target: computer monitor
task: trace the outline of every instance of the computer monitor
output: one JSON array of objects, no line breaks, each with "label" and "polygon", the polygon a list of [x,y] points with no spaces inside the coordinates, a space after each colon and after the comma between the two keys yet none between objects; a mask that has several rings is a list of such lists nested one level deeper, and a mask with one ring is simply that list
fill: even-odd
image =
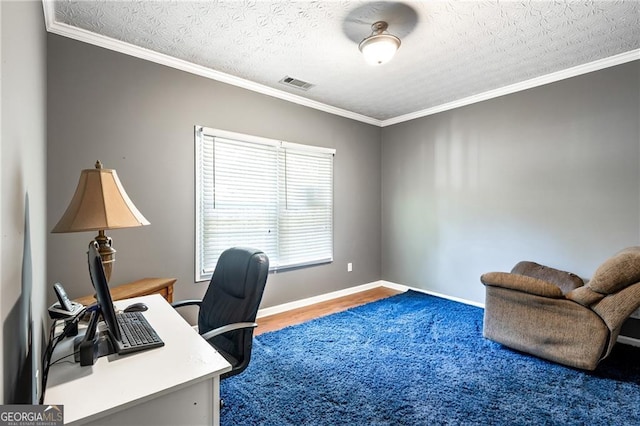
[{"label": "computer monitor", "polygon": [[116,315],[104,270],[101,257],[98,251],[98,243],[93,241],[89,244],[88,257],[89,272],[91,278],[92,284],[96,292],[96,297],[98,305],[102,313],[103,318],[109,330],[111,336],[116,340],[121,341],[120,331],[116,319]]}]

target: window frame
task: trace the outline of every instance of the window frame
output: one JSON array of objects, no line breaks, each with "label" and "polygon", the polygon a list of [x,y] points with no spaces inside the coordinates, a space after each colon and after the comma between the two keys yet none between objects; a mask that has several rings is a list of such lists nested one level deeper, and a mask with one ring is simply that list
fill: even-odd
[{"label": "window frame", "polygon": [[[335,168],[334,161],[336,150],[331,148],[300,144],[261,137],[196,125],[194,129],[195,153],[195,221],[194,225],[195,241],[195,282],[209,281],[214,270],[205,271],[203,256],[205,252],[203,245],[204,231],[202,224],[204,210],[201,205],[204,194],[202,186],[204,167],[203,158],[204,136],[214,139],[218,138],[273,147],[278,150],[285,150],[290,149],[299,152],[306,152],[318,154],[331,155],[330,180],[330,197],[331,209],[329,222],[330,228],[330,256],[323,259],[280,265],[275,262],[270,262],[270,271],[281,271],[324,264],[333,262],[334,254],[334,230],[335,182],[334,178]],[[282,206],[276,210],[279,217]],[[278,199],[282,196],[278,188]],[[279,234],[283,229],[278,229]]]}]

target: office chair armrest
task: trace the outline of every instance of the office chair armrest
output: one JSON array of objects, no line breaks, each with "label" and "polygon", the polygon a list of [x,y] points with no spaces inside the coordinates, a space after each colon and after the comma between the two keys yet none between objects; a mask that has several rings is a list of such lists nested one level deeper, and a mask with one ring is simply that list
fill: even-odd
[{"label": "office chair armrest", "polygon": [[235,323],[226,325],[209,331],[201,335],[206,341],[213,337],[228,332],[240,329],[249,328],[253,328],[257,327],[258,323],[244,322],[239,323]]},{"label": "office chair armrest", "polygon": [[202,302],[201,300],[183,300],[181,301],[174,302],[170,305],[174,308],[177,308],[187,306],[200,306]]}]

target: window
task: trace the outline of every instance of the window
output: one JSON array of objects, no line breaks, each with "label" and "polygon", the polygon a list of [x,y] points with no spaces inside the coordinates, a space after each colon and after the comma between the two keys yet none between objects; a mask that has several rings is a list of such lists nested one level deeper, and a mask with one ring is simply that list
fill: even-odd
[{"label": "window", "polygon": [[335,150],[273,140],[195,126],[196,155],[196,282],[210,279],[219,255],[227,248],[234,246],[249,246],[263,250],[269,257],[272,270],[324,263],[333,261],[333,158]]}]

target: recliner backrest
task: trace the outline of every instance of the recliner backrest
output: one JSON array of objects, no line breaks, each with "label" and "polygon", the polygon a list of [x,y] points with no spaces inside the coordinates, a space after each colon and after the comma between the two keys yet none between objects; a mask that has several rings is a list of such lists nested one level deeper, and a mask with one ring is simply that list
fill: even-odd
[{"label": "recliner backrest", "polygon": [[596,270],[591,280],[587,284],[590,289],[598,293],[605,294],[610,294],[615,293],[630,285],[640,281],[640,247],[635,246],[623,249],[602,263]]}]

